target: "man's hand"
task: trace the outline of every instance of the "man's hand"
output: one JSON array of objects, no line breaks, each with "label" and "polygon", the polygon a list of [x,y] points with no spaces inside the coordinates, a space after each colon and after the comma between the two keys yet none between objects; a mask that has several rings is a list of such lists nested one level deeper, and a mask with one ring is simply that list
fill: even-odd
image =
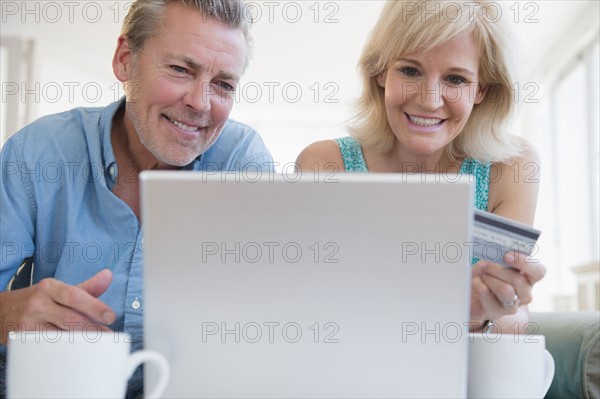
[{"label": "man's hand", "polygon": [[72,286],[51,278],[45,279],[31,287],[0,293],[0,320],[1,324],[0,343],[6,344],[8,331],[53,329],[70,330],[80,330],[91,324],[104,331],[110,331],[105,325],[115,322],[115,313],[104,303],[97,298],[107,290],[112,281],[112,272],[106,269],[101,271],[91,278],[76,286]]}]

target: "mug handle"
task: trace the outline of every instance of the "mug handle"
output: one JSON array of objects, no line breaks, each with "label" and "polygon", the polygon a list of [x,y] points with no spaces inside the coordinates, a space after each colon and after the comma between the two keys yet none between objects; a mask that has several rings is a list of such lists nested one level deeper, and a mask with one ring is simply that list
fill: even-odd
[{"label": "mug handle", "polygon": [[548,391],[552,383],[555,372],[555,363],[553,358],[549,351],[545,349],[545,379],[544,386],[541,397],[544,397]]},{"label": "mug handle", "polygon": [[131,375],[140,364],[147,362],[153,363],[158,369],[158,375],[160,376],[158,380],[151,391],[151,392],[143,394],[145,398],[159,398],[164,392],[170,377],[170,367],[165,357],[157,352],[149,350],[139,350],[131,354],[128,359],[128,375]]}]

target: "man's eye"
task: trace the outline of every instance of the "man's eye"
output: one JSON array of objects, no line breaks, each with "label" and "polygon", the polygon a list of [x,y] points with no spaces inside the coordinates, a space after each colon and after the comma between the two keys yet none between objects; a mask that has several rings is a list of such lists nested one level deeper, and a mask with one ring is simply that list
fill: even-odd
[{"label": "man's eye", "polygon": [[178,73],[187,73],[187,69],[183,67],[176,65],[170,65],[170,68],[174,71]]},{"label": "man's eye", "polygon": [[233,92],[235,89],[235,87],[227,82],[221,81],[219,83],[218,81],[218,86],[222,89],[228,92]]}]

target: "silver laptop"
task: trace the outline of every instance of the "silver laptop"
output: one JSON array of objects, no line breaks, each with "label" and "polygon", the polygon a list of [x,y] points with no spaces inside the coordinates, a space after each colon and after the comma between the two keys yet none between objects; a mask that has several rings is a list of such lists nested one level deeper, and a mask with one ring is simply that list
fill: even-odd
[{"label": "silver laptop", "polygon": [[[470,267],[469,244],[473,214],[471,183],[457,178],[433,176],[426,182],[420,177],[404,175],[306,173],[286,176],[223,173],[151,172],[142,174],[142,210],[144,237],[145,347],[165,354],[173,371],[165,397],[235,398],[466,397]],[[153,369],[146,368],[146,387],[153,385]]]}]

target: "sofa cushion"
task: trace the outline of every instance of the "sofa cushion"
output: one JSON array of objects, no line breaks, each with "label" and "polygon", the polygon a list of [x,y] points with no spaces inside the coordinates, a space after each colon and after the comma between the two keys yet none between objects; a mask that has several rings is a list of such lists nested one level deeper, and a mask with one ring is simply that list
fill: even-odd
[{"label": "sofa cushion", "polygon": [[545,398],[583,398],[600,399],[600,312],[561,312],[537,313],[530,314],[530,321],[538,330],[534,333],[546,336],[546,347],[553,357],[555,362],[555,375],[551,386]]}]

